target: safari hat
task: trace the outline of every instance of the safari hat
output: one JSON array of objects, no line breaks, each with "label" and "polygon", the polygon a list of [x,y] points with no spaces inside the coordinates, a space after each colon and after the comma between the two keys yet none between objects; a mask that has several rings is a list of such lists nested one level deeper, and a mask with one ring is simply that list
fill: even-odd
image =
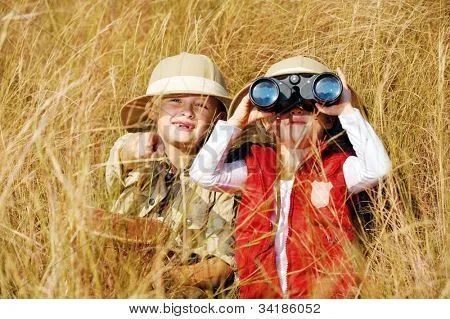
[{"label": "safari hat", "polygon": [[131,131],[142,127],[144,122],[151,118],[151,114],[150,101],[152,97],[173,94],[196,94],[215,97],[222,102],[227,110],[231,100],[227,91],[224,79],[218,67],[211,59],[204,55],[192,54],[183,52],[178,55],[165,58],[158,63],[152,72],[147,89],[146,94],[133,99],[124,104],[120,111],[121,123],[126,129]]},{"label": "safari hat", "polygon": [[[276,63],[270,67],[264,76],[267,77],[271,77],[288,74],[309,73],[316,74],[326,72],[332,72],[329,68],[321,63],[312,59],[302,56],[298,56],[285,59]],[[252,82],[248,84],[236,95],[231,104],[229,114],[232,115],[234,111],[244,97],[248,94]]]}]

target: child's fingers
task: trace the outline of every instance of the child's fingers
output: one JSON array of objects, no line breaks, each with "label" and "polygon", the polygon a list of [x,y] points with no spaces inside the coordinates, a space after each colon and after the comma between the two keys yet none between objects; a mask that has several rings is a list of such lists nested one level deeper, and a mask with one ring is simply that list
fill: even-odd
[{"label": "child's fingers", "polygon": [[165,149],[164,145],[161,140],[158,144],[157,149],[157,153],[161,155],[162,154],[164,153]]},{"label": "child's fingers", "polygon": [[148,154],[148,150],[149,146],[148,141],[148,136],[145,134],[147,133],[139,133],[139,136],[137,142],[137,154],[136,159],[138,159],[146,157],[146,154]]},{"label": "child's fingers", "polygon": [[274,115],[274,113],[268,112],[263,112],[256,109],[255,108],[252,112],[251,120],[252,122],[255,121],[263,119],[268,118]]},{"label": "child's fingers", "polygon": [[147,141],[147,145],[150,149],[155,150],[156,150],[157,145],[160,143],[160,139],[158,135],[156,134],[150,133],[146,133],[148,134]]},{"label": "child's fingers", "polygon": [[239,105],[241,106],[241,105],[246,107],[247,108],[251,108],[252,104],[249,96],[248,94],[244,96],[241,101]]},{"label": "child's fingers", "polygon": [[153,139],[154,143],[152,146],[151,150],[149,150],[149,154],[150,158],[155,159],[161,157],[164,153],[164,145],[157,135],[157,139]]},{"label": "child's fingers", "polygon": [[259,112],[260,116],[259,119],[269,118],[270,117],[274,116],[274,113],[268,112]]},{"label": "child's fingers", "polygon": [[149,134],[147,138],[147,154],[145,155],[152,157],[152,158],[156,156],[157,157],[164,153],[164,144],[163,144],[161,139],[157,134],[151,133],[147,133],[145,134]]},{"label": "child's fingers", "polygon": [[337,71],[338,75],[341,80],[342,83],[344,88],[347,89],[348,89],[348,88],[345,76],[340,68],[338,66]]},{"label": "child's fingers", "polygon": [[322,104],[316,103],[315,103],[315,105],[319,112],[327,114],[326,113],[326,109]]}]

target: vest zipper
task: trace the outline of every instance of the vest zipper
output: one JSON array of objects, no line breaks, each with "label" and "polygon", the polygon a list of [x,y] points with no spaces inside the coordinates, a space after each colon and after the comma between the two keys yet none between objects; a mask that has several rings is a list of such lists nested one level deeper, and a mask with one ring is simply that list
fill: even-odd
[{"label": "vest zipper", "polygon": [[[287,276],[289,265],[289,261],[287,248],[287,244],[290,233],[290,225],[291,211],[293,210],[292,201],[292,197],[294,190],[295,176],[293,182],[292,180],[292,184],[290,188],[289,200],[289,210],[285,217],[285,222],[286,228],[284,233],[286,234],[282,239],[282,244],[280,248],[284,248],[285,252],[286,262],[286,268],[282,271],[281,275],[284,280],[286,284],[286,291],[282,292],[282,296],[284,299],[289,298],[289,285],[288,281]],[[280,208],[281,210],[281,206],[280,204]]]},{"label": "vest zipper", "polygon": [[285,273],[286,281],[286,289],[287,293],[284,294],[284,298],[290,298],[289,294],[290,288],[289,282],[287,277],[287,273],[291,272],[290,271],[290,267],[288,249],[288,244],[289,238],[291,234],[291,226],[290,228],[292,218],[293,210],[293,201],[295,193],[296,176],[294,174],[294,178],[290,195],[290,201],[289,212],[287,218],[287,232],[285,242],[286,260],[286,275]]},{"label": "vest zipper", "polygon": [[289,284],[287,279],[287,275],[288,271],[289,263],[287,248],[287,241],[289,234],[289,221],[287,221],[287,233],[285,239],[283,239],[283,241],[282,245],[285,249],[286,255],[286,268],[283,272],[282,275],[284,278],[285,283],[286,281],[286,291],[282,292],[283,294],[283,298],[285,299],[289,298],[289,293],[288,295],[289,289]]}]

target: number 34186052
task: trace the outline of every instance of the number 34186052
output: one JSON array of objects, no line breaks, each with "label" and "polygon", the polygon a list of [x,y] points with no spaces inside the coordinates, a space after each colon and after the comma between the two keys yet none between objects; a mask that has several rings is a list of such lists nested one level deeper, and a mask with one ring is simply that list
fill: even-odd
[{"label": "number 34186052", "polygon": [[259,304],[259,313],[320,313],[320,304]]}]

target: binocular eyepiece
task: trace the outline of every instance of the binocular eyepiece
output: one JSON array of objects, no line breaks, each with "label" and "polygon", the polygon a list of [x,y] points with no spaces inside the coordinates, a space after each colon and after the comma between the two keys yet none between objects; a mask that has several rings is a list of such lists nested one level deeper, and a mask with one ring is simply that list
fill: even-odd
[{"label": "binocular eyepiece", "polygon": [[251,86],[249,91],[249,95],[252,102],[259,110],[266,112],[282,113],[287,111],[296,106],[300,106],[308,111],[313,111],[316,102],[328,106],[332,105],[338,101],[342,93],[343,87],[342,83],[339,77],[333,73],[326,72],[318,74],[292,74],[273,77],[263,77],[256,80]]}]

